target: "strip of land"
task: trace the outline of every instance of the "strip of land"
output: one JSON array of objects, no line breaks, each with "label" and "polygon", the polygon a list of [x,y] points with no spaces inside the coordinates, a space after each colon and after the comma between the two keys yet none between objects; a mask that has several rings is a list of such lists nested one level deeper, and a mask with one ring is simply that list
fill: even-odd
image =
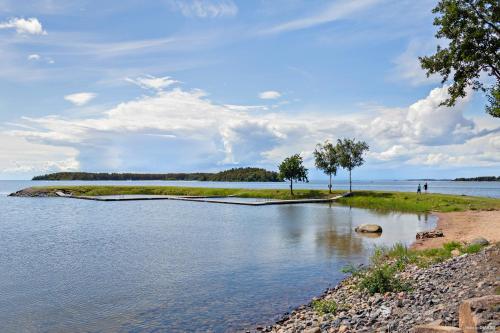
[{"label": "strip of land", "polygon": [[[187,196],[217,196],[221,197],[228,196],[234,196],[244,198],[261,198],[281,200],[314,199],[329,199],[344,193],[346,191],[335,191],[331,194],[326,190],[296,189],[293,196],[287,189],[249,189],[190,187],[164,186],[83,186],[59,186],[31,187],[12,194],[14,196],[37,197],[55,197],[57,191],[76,196],[100,196],[123,195],[164,195]],[[492,198],[438,194],[422,194],[398,192],[364,191],[355,191],[352,196],[339,198],[336,202],[340,204],[355,207],[372,209],[382,211],[392,211],[416,213],[477,211],[500,210],[500,199]]]}]

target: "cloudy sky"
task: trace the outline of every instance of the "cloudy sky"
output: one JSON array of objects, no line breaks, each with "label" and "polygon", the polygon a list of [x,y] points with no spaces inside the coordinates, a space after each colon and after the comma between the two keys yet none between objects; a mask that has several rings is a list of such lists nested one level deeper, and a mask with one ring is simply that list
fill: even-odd
[{"label": "cloudy sky", "polygon": [[439,107],[439,102],[446,98],[446,89],[436,77],[427,78],[418,65],[417,56],[432,53],[436,46],[431,10],[436,0],[250,0],[127,0],[105,1],[83,0],[0,0],[0,179],[24,179],[42,173],[73,170],[151,172],[212,171],[241,166],[259,166],[274,170],[281,159],[299,151],[311,169],[313,180],[322,176],[314,170],[311,154],[317,142],[351,136],[367,141],[371,148],[366,165],[355,172],[358,179],[392,179],[489,175],[498,174],[500,169],[500,121],[484,114],[484,96],[471,93],[452,108]]}]

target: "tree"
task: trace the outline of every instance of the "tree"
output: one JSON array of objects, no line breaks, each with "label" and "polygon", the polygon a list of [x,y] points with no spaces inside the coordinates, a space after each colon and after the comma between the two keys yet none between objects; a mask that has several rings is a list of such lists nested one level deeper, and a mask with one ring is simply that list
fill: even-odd
[{"label": "tree", "polygon": [[357,143],[355,139],[338,139],[336,147],[335,146],[339,158],[340,166],[348,170],[349,172],[349,188],[352,193],[352,185],[351,176],[352,170],[356,167],[361,166],[364,162],[363,156],[364,152],[369,150],[369,147],[366,142],[362,141],[358,141]]},{"label": "tree", "polygon": [[[473,90],[480,90],[487,94],[489,104],[485,110],[494,117],[500,117],[500,2],[496,0],[440,0],[432,12],[439,15],[434,20],[434,25],[440,27],[435,36],[439,39],[444,37],[449,43],[447,47],[438,46],[435,54],[428,57],[419,57],[423,69],[427,70],[427,76],[438,72],[442,77],[442,83],[446,82],[451,74],[454,80],[448,89],[450,97],[441,103],[441,105],[454,106],[458,98],[466,96],[466,89],[471,86]],[[488,85],[481,81],[480,76],[483,72],[495,79],[496,83],[492,85]]]},{"label": "tree", "polygon": [[298,154],[296,154],[286,158],[279,166],[279,173],[281,178],[285,180],[290,180],[290,187],[291,195],[293,196],[293,180],[300,181],[308,181],[307,175],[308,171],[303,165],[303,158]]},{"label": "tree", "polygon": [[335,148],[329,141],[325,141],[324,145],[318,144],[313,154],[315,158],[315,164],[317,168],[321,170],[329,176],[329,193],[332,194],[332,175],[335,176],[339,165],[339,157]]}]

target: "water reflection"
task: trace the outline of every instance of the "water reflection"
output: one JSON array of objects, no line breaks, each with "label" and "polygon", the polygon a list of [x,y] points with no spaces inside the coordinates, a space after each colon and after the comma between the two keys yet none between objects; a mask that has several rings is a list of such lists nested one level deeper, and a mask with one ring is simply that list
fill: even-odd
[{"label": "water reflection", "polygon": [[[0,320],[3,332],[36,331],[211,331],[215,332],[234,331],[255,323],[264,323],[284,312],[307,301],[341,278],[340,267],[365,262],[374,245],[390,244],[397,241],[412,242],[416,232],[432,226],[432,219],[408,214],[389,214],[333,205],[310,204],[260,207],[238,206],[176,201],[98,202],[61,199],[0,198]],[[365,238],[353,231],[360,223],[376,223],[383,227],[383,234],[377,239]]]}]

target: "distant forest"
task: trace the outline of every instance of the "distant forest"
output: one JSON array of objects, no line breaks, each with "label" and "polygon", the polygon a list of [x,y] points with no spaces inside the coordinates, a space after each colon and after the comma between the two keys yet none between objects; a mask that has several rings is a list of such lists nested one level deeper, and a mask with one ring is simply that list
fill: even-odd
[{"label": "distant forest", "polygon": [[217,181],[240,182],[274,182],[281,181],[277,172],[267,170],[259,168],[235,168],[215,173],[165,173],[161,174],[139,173],[99,173],[77,172],[62,172],[54,173],[33,177],[33,180],[77,180],[96,181],[117,180],[121,181],[130,180],[176,180],[199,181]]},{"label": "distant forest", "polygon": [[457,178],[453,180],[455,181],[500,181],[500,176],[497,177],[493,176],[482,176],[482,177],[464,178]]}]

